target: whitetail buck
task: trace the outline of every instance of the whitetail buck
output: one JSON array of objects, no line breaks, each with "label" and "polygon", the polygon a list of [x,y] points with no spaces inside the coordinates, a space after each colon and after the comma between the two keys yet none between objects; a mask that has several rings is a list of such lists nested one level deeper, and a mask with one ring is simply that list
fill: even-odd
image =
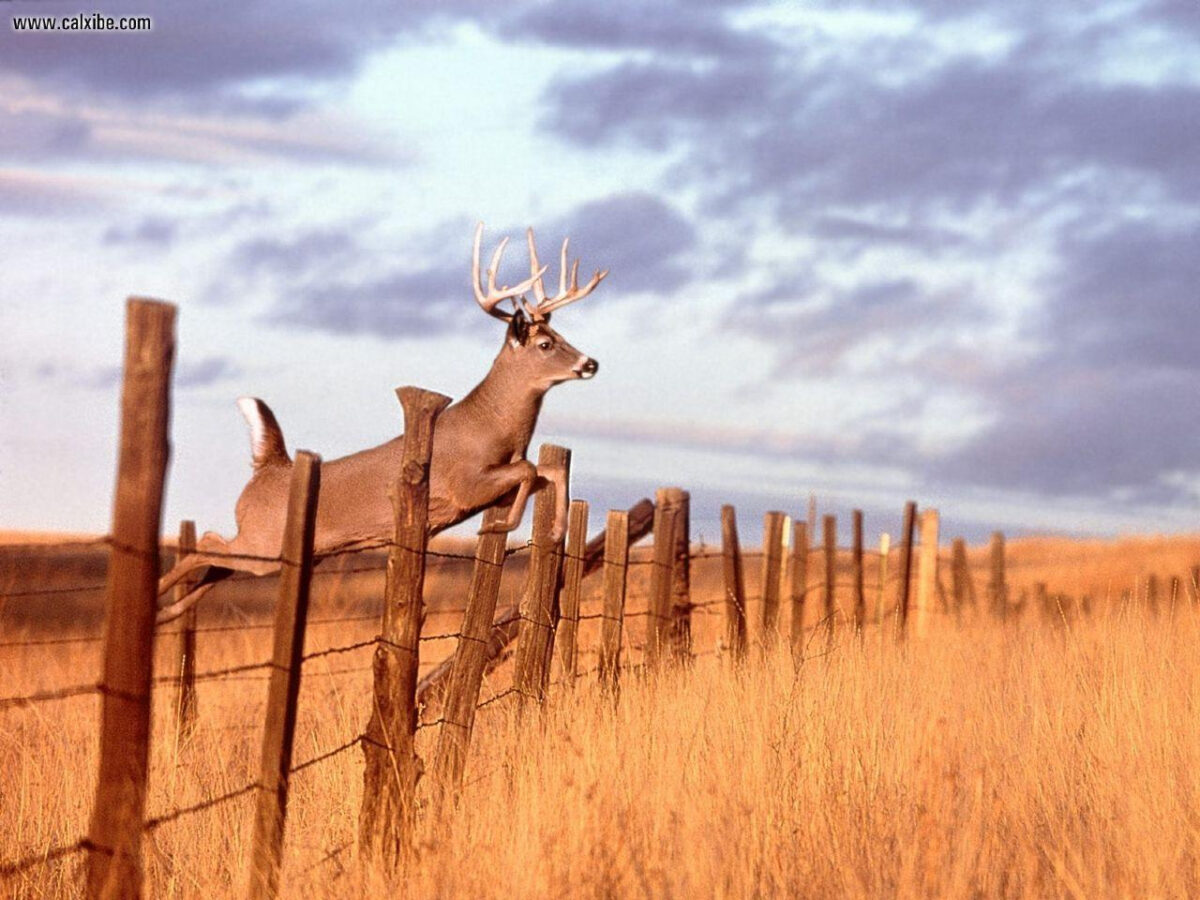
[{"label": "whitetail buck", "polygon": [[[528,231],[530,278],[513,287],[496,287],[496,275],[507,237],[498,245],[488,270],[486,294],[479,283],[481,224],[476,228],[471,276],[476,299],[485,312],[507,323],[506,338],[488,374],[472,391],[441,414],[435,431],[431,467],[429,526],[431,535],[458,523],[513,493],[510,515],[494,529],[509,532],[520,523],[529,494],[549,482],[556,483],[556,535],[565,529],[568,504],[565,481],[561,471],[540,471],[525,456],[547,389],[563,381],[591,378],[599,364],[572,347],[549,324],[550,312],[589,295],[608,272],[599,270],[583,288],[578,285],[578,260],[567,270],[567,240],[563,240],[558,294],[546,297],[532,229]],[[207,570],[183,599],[159,609],[158,622],[169,621],[185,612],[217,583],[238,570],[261,575],[277,570],[292,467],[281,430],[271,410],[258,398],[242,398],[238,404],[250,427],[254,474],[236,502],[237,536],[228,541],[209,531],[197,542],[197,549],[159,580],[159,596],[197,569]],[[314,543],[316,555],[383,545],[393,533],[393,512],[388,491],[399,474],[404,435],[384,444],[323,464]],[[513,301],[513,313],[499,308],[505,300]],[[531,290],[536,301],[531,305],[522,295]]]}]

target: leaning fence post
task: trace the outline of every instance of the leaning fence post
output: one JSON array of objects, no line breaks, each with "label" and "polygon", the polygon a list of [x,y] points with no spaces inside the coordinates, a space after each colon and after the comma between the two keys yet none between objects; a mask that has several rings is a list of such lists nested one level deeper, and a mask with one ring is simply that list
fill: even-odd
[{"label": "leaning fence post", "polygon": [[[194,730],[196,715],[195,665],[197,610],[194,604],[183,615],[179,638],[176,671],[178,678],[175,707],[176,717],[176,744],[181,744]],[[185,519],[180,525],[176,564],[196,551],[195,523]],[[195,578],[186,577],[175,587],[175,601],[181,601],[193,587]]]},{"label": "leaning fence post", "polygon": [[604,554],[604,593],[602,627],[599,661],[599,679],[604,686],[615,694],[618,684],[627,577],[629,542],[628,538],[629,530],[628,513],[621,510],[612,510],[608,513]]},{"label": "leaning fence post", "polygon": [[645,656],[648,668],[656,668],[668,652],[668,644],[673,613],[674,568],[676,549],[676,522],[680,512],[680,504],[684,492],[679,488],[661,488],[657,490],[653,526],[653,562],[650,581],[649,613],[647,619]]},{"label": "leaning fence post", "polygon": [[88,897],[140,898],[142,894],[141,843],[148,773],[154,628],[160,560],[159,540],[165,475],[169,454],[170,384],[175,345],[175,306],[131,297],[127,304],[119,451],[105,598],[106,618],[101,696],[99,774],[88,837],[86,892]]},{"label": "leaning fence post", "polygon": [[861,638],[865,626],[866,614],[866,607],[864,577],[863,512],[857,509],[852,512],[852,568],[854,603],[854,625],[855,631]]},{"label": "leaning fence post", "polygon": [[794,659],[798,660],[802,658],[805,647],[805,611],[808,587],[808,560],[810,549],[810,531],[806,521],[795,521],[793,524],[792,545],[791,615],[790,636],[791,649]]},{"label": "leaning fence post", "polygon": [[897,640],[903,641],[907,636],[907,632],[910,602],[914,536],[917,511],[915,502],[908,501],[905,507],[902,530],[900,554],[899,591]]},{"label": "leaning fence post", "polygon": [[780,601],[780,594],[783,572],[783,551],[786,514],[780,511],[768,511],[764,517],[763,531],[762,604],[761,624],[762,628],[762,643],[764,648],[774,647],[778,638],[778,620]]},{"label": "leaning fence post", "polygon": [[272,663],[262,744],[252,847],[249,896],[254,900],[270,900],[278,891],[294,734],[296,720],[313,561],[313,542],[320,481],[320,456],[306,451],[297,452],[293,468],[282,547],[278,602],[275,610]]},{"label": "leaning fence post", "polygon": [[745,660],[747,648],[747,626],[744,572],[734,506],[724,504],[721,510],[723,574],[727,630],[726,641],[737,661]]},{"label": "leaning fence post", "polygon": [[403,455],[392,493],[395,516],[394,540],[389,550],[381,636],[373,660],[374,679],[373,710],[362,744],[365,758],[363,797],[359,820],[359,844],[365,856],[381,858],[386,868],[393,868],[408,851],[419,768],[413,744],[417,722],[416,692],[428,528],[429,471],[436,420],[451,398],[410,386],[396,389],[404,410],[405,428]]},{"label": "leaning fence post", "polygon": [[500,588],[508,534],[490,529],[506,520],[510,507],[490,507],[484,514],[483,528],[476,547],[475,558],[460,635],[442,705],[443,726],[439,729],[433,764],[434,811],[439,813],[448,799],[456,794],[461,784],[489,648],[489,637]]},{"label": "leaning fence post", "polygon": [[990,544],[990,579],[988,588],[989,602],[993,615],[1002,621],[1007,618],[1009,603],[1005,567],[1005,538],[1002,532],[997,531],[992,534]]},{"label": "leaning fence post", "polygon": [[[530,558],[520,608],[521,615],[514,673],[514,684],[523,704],[527,699],[542,700],[545,693],[558,613],[556,606],[557,592],[562,560],[562,535],[557,538],[553,535],[557,506],[566,500],[557,496],[557,487],[551,483],[536,494],[534,506]],[[539,450],[538,469],[544,471],[561,471],[564,484],[568,483],[571,455],[569,449],[544,443]]]},{"label": "leaning fence post", "polygon": [[927,634],[937,592],[939,553],[939,512],[931,508],[920,511],[920,545],[916,618],[916,632],[919,637],[923,637]]},{"label": "leaning fence post", "polygon": [[559,597],[560,617],[557,636],[554,642],[559,646],[560,664],[565,683],[570,687],[574,685],[577,668],[577,640],[584,569],[589,511],[588,502],[581,500],[572,500],[570,505],[566,549],[562,568],[563,574]]}]

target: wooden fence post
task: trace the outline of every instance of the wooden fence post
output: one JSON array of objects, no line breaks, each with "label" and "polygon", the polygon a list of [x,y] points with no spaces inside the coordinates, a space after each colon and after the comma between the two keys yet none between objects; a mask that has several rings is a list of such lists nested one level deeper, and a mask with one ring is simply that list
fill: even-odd
[{"label": "wooden fence post", "polygon": [[736,513],[733,505],[723,505],[721,511],[723,577],[725,593],[726,629],[726,642],[738,662],[743,661],[746,656],[748,641],[744,571],[736,520]]},{"label": "wooden fence post", "polygon": [[671,616],[668,629],[668,643],[673,661],[679,663],[691,661],[691,618],[692,610],[690,586],[690,494],[683,490],[678,497],[678,509],[673,521],[673,551],[671,587]]},{"label": "wooden fence post", "polygon": [[972,586],[965,541],[962,537],[954,539],[952,547],[952,591],[956,620],[961,623],[964,609],[969,605],[974,605],[974,592]]},{"label": "wooden fence post", "polygon": [[373,662],[374,685],[373,711],[362,742],[365,759],[363,797],[359,820],[359,845],[365,856],[379,859],[392,870],[409,851],[416,785],[421,767],[413,749],[417,723],[416,692],[428,529],[429,471],[436,420],[451,398],[412,386],[396,389],[405,416],[405,437],[400,469],[392,493],[395,516],[395,535],[388,556],[381,639],[376,647]]},{"label": "wooden fence post", "polygon": [[[183,615],[179,634],[178,653],[175,667],[178,678],[175,707],[176,719],[176,745],[182,744],[193,732],[197,713],[196,704],[195,671],[197,608],[193,604]],[[180,526],[176,561],[180,561],[196,551],[196,540],[195,523],[190,520],[184,520]],[[185,577],[175,588],[174,597],[177,602],[182,600],[195,585],[195,577]]]},{"label": "wooden fence post", "polygon": [[763,528],[762,606],[761,625],[763,648],[774,647],[778,639],[778,621],[783,571],[783,549],[786,514],[780,511],[770,511],[765,514]]},{"label": "wooden fence post", "polygon": [[1146,577],[1145,595],[1146,605],[1149,612],[1153,615],[1158,615],[1159,611],[1159,580],[1157,575],[1152,573]]},{"label": "wooden fence post", "polygon": [[[521,617],[515,663],[514,684],[522,704],[531,699],[539,701],[544,699],[558,613],[556,600],[562,561],[563,538],[555,539],[553,533],[557,501],[557,488],[551,483],[535,494],[530,559],[520,606]],[[538,468],[543,471],[556,470],[561,472],[565,483],[569,483],[571,451],[561,446],[542,444],[539,453]]]},{"label": "wooden fence post", "polygon": [[990,544],[990,579],[988,589],[989,605],[994,616],[1002,621],[1006,620],[1008,612],[1009,603],[1005,567],[1005,538],[1002,532],[997,531],[992,534]]},{"label": "wooden fence post", "polygon": [[905,508],[901,538],[902,542],[900,560],[897,640],[903,641],[907,636],[910,601],[914,535],[917,510],[915,502],[907,501]]},{"label": "wooden fence post", "polygon": [[313,542],[320,481],[320,457],[307,451],[298,451],[293,466],[282,547],[278,602],[275,610],[272,664],[261,752],[251,856],[249,897],[253,900],[272,900],[278,892],[294,735],[302,670],[302,661],[313,564]]},{"label": "wooden fence post", "polygon": [[916,617],[916,632],[919,637],[926,636],[936,600],[938,583],[939,547],[939,514],[937,509],[930,508],[920,511],[920,547]]},{"label": "wooden fence post", "polygon": [[836,623],[837,608],[836,603],[836,575],[837,539],[836,516],[826,515],[823,520],[824,568],[823,604],[828,642],[832,645]]},{"label": "wooden fence post", "polygon": [[148,771],[154,629],[160,561],[159,541],[165,474],[169,456],[170,384],[175,345],[175,306],[131,297],[127,304],[118,465],[111,533],[111,552],[105,587],[105,626],[98,781],[88,836],[86,891],[88,898],[140,898],[142,894],[141,842]]},{"label": "wooden fence post", "polygon": [[793,525],[792,542],[791,620],[790,631],[790,645],[794,660],[798,661],[802,659],[806,644],[805,631],[805,614],[808,586],[808,561],[810,550],[810,531],[806,521],[795,521]]},{"label": "wooden fence post", "polygon": [[584,500],[572,500],[569,509],[569,520],[562,583],[560,591],[560,619],[555,643],[559,646],[560,663],[563,679],[568,687],[573,687],[577,670],[577,640],[587,537],[589,506]]},{"label": "wooden fence post", "polygon": [[464,772],[487,656],[490,631],[500,588],[508,533],[487,530],[507,519],[510,507],[490,507],[484,514],[483,531],[478,540],[460,635],[442,706],[443,725],[439,729],[433,764],[434,811],[440,812],[449,798],[457,794]]},{"label": "wooden fence post", "polygon": [[654,537],[653,560],[650,582],[649,613],[647,619],[645,655],[648,668],[656,668],[667,655],[670,629],[673,614],[674,566],[676,551],[676,523],[683,491],[678,488],[661,488],[656,493],[653,533]]},{"label": "wooden fence post", "polygon": [[865,597],[863,515],[862,510],[855,509],[852,515],[852,557],[854,608],[854,625],[855,631],[861,638],[865,626],[866,616],[866,601]]},{"label": "wooden fence post", "polygon": [[604,593],[601,641],[599,659],[599,679],[604,686],[615,694],[618,686],[624,610],[625,606],[629,543],[628,536],[628,512],[613,510],[608,512],[604,558]]},{"label": "wooden fence post", "polygon": [[[519,609],[513,608],[494,618],[487,641],[485,672],[498,663],[504,650],[516,636],[520,617]],[[646,497],[629,508],[629,542],[631,546],[652,531],[655,514],[655,504]],[[453,667],[456,655],[452,655],[440,663],[421,679],[418,685],[417,698],[419,702],[434,701]],[[602,568],[605,537],[603,532],[588,541],[584,554],[584,567],[583,574],[584,578]]]}]

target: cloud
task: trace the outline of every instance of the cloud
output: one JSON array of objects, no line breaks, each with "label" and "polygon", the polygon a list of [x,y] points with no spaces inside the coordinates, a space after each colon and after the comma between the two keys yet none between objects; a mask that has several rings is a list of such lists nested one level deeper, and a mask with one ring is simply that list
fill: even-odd
[{"label": "cloud", "polygon": [[111,206],[116,201],[113,186],[101,180],[79,177],[36,173],[24,170],[0,169],[0,216],[56,217],[88,213]]},{"label": "cloud", "polygon": [[[362,334],[391,337],[457,332],[465,328],[490,327],[474,303],[468,279],[472,228],[468,219],[457,217],[435,224],[414,238],[381,240],[374,227],[363,223],[301,232],[286,238],[251,238],[235,246],[222,270],[220,295],[230,295],[229,284],[245,284],[245,289],[270,297],[269,322],[337,334]],[[692,279],[687,257],[697,246],[696,232],[680,212],[654,195],[632,191],[584,203],[537,228],[539,255],[548,266],[547,289],[557,289],[561,238],[570,235],[571,258],[581,258],[581,281],[597,268],[612,269],[603,289],[611,293],[673,292]],[[511,238],[497,280],[501,284],[515,284],[529,277],[529,266],[522,226],[489,228],[484,237],[482,268],[503,236]],[[371,248],[380,242],[400,249],[383,257]]]},{"label": "cloud", "polygon": [[[82,366],[72,361],[45,359],[30,367],[28,373],[33,380],[41,383],[64,385],[91,390],[113,390],[121,384],[123,371],[121,365],[106,365]],[[173,377],[175,388],[182,390],[195,389],[229,381],[241,375],[243,370],[231,357],[214,355],[194,360],[185,359],[176,361]]]},{"label": "cloud", "polygon": [[177,233],[177,223],[173,220],[158,216],[148,216],[132,226],[111,225],[105,230],[101,238],[102,243],[109,246],[130,244],[147,246],[166,247],[173,243]]}]

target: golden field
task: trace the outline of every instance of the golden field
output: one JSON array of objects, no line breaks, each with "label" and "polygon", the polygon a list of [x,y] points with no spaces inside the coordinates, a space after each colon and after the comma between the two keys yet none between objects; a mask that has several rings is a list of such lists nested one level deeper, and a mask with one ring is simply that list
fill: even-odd
[{"label": "golden field", "polygon": [[[784,647],[765,649],[757,628],[758,558],[746,559],[754,651],[741,670],[722,652],[722,607],[697,609],[694,665],[658,676],[625,671],[616,705],[585,676],[573,690],[557,683],[543,711],[520,718],[508,698],[479,712],[462,795],[456,809],[423,810],[415,862],[392,886],[356,856],[355,839],[363,760],[355,745],[295,773],[289,807],[283,892],[288,897],[351,897],[390,893],[413,897],[971,896],[1193,896],[1200,892],[1200,754],[1195,711],[1200,683],[1200,617],[1185,578],[1200,557],[1200,538],[1100,542],[1030,539],[1008,545],[1013,600],[1042,580],[1055,592],[1092,596],[1091,614],[1044,619],[1029,605],[1003,628],[978,609],[956,618],[936,611],[927,637],[896,648],[873,622],[860,640],[839,628],[831,648],[817,629],[799,661]],[[98,698],[84,696],[0,711],[0,863],[72,842],[86,833],[95,777]],[[28,644],[96,632],[96,595],[22,593],[103,581],[103,548],[65,554],[25,544],[0,554],[0,698],[91,681],[99,672],[97,642]],[[178,745],[169,684],[157,691],[148,814],[153,820],[254,783],[266,686],[263,670],[200,681],[197,732]],[[248,793],[153,827],[145,842],[148,889],[153,897],[244,896],[253,800]],[[363,730],[370,709],[370,646],[306,662],[294,761],[301,764],[345,745]],[[252,664],[269,657],[271,579],[221,587],[201,617],[198,654],[201,673]],[[360,562],[317,578],[307,644],[310,652],[364,642],[375,633],[381,575]],[[426,635],[456,630],[469,567],[452,561],[431,565]],[[0,884],[0,896],[69,897],[77,892],[78,857],[41,866]],[[626,659],[637,665],[644,626],[646,566],[631,569]],[[1137,588],[1148,574],[1181,578],[1180,596],[1151,613]],[[694,601],[721,599],[720,559],[693,561]],[[157,674],[170,674],[177,639],[168,632],[159,637]],[[488,677],[483,698],[507,688],[510,673],[505,665]],[[500,605],[517,596],[521,573],[515,557]],[[447,639],[427,642],[427,667],[454,647]],[[974,548],[975,584],[983,596],[985,548]],[[580,627],[585,652],[595,647],[596,622]],[[418,735],[428,757],[437,729]],[[594,585],[583,613],[598,609]]]}]

